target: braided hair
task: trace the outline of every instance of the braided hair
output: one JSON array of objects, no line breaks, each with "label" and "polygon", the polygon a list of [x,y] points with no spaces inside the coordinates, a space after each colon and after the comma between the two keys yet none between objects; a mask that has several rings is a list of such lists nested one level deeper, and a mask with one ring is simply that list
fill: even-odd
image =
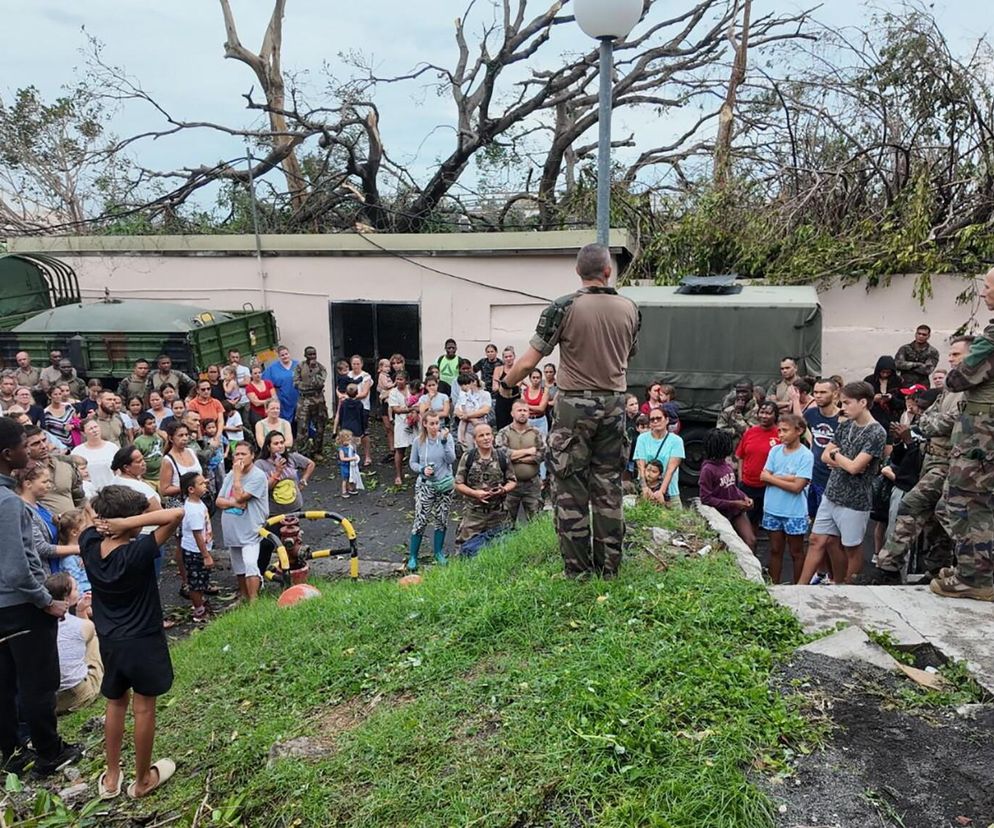
[{"label": "braided hair", "polygon": [[721,461],[726,459],[732,454],[733,448],[733,440],[732,435],[727,432],[720,429],[715,428],[710,430],[705,437],[703,449],[705,459],[713,461]]}]

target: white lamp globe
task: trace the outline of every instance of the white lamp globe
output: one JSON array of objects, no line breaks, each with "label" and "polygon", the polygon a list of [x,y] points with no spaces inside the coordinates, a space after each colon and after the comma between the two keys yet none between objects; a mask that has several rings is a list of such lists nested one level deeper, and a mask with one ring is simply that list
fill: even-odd
[{"label": "white lamp globe", "polygon": [[579,27],[589,36],[596,39],[621,39],[627,36],[638,22],[643,12],[643,0],[574,0],[574,14]]}]

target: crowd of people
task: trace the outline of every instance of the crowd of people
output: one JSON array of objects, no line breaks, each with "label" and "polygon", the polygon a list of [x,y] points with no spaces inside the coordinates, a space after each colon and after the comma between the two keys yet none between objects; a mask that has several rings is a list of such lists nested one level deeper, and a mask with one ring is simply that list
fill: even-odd
[{"label": "crowd of people", "polygon": [[[19,352],[16,369],[0,373],[0,529],[10,541],[0,547],[0,748],[5,769],[48,775],[80,755],[58,736],[56,714],[88,704],[99,692],[109,699],[106,725],[107,768],[98,783],[101,798],[122,793],[121,749],[127,708],[134,709],[136,774],[128,795],[144,796],[169,779],[176,767],[170,759],[152,760],[156,698],[171,687],[172,675],[159,590],[160,570],[169,543],[195,625],[210,619],[215,512],[242,601],[256,600],[269,556],[257,531],[271,515],[299,511],[318,463],[338,464],[343,499],[361,495],[363,470],[374,464],[370,425],[380,421],[396,486],[414,475],[414,508],[406,568],[418,570],[426,531],[435,563],[446,565],[445,542],[454,495],[464,500],[455,546],[470,558],[495,536],[552,508],[568,577],[617,575],[623,542],[622,481],[636,495],[674,509],[681,505],[680,469],[686,458],[676,389],[652,382],[643,399],[624,392],[625,364],[637,347],[639,313],[607,284],[612,268],[607,250],[591,244],[577,257],[584,288],[548,307],[524,356],[489,344],[477,362],[462,356],[451,338],[421,378],[409,375],[403,354],[379,360],[372,376],[362,355],[336,362],[332,378],[309,346],[299,362],[281,345],[272,363],[243,365],[237,349],[195,378],[174,369],[168,356],[138,361],[115,389],[82,379],[58,350],[41,371]],[[994,447],[986,437],[967,454],[955,446],[955,419],[965,412],[990,415],[994,402],[961,396],[993,370],[968,335],[951,339],[946,372],[924,324],[894,356],[882,356],[865,380],[800,376],[793,357],[781,360],[780,379],[764,389],[744,378],[734,386],[705,442],[699,481],[700,501],[721,511],[753,551],[762,532],[770,539],[770,580],[780,583],[787,554],[795,583],[902,583],[907,574],[909,554],[923,536],[921,562],[937,595],[991,601],[990,531],[973,507],[991,494]],[[875,520],[875,566],[862,574],[864,536]],[[561,345],[560,384],[555,363],[539,363]],[[982,294],[994,311],[994,270]],[[326,456],[323,439],[330,424],[336,446]],[[600,341],[575,335],[585,325]],[[614,333],[602,326],[604,312],[611,316]]]}]

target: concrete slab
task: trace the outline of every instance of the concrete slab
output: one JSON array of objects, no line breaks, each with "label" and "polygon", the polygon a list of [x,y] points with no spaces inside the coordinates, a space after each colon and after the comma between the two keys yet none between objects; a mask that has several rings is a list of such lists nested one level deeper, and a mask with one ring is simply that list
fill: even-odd
[{"label": "concrete slab", "polygon": [[900,667],[899,663],[879,645],[871,641],[864,630],[855,626],[850,626],[830,635],[812,642],[799,648],[799,651],[813,653],[845,661],[859,661],[872,664],[888,671],[897,671]]},{"label": "concrete slab", "polygon": [[965,661],[976,679],[987,691],[994,692],[994,645],[991,640],[994,629],[994,605],[983,602],[939,598],[926,587],[888,586],[802,586],[784,585],[769,588],[770,594],[777,602],[793,611],[807,632],[821,632],[833,628],[840,622],[890,634],[898,645],[911,647],[929,642],[948,658]]}]

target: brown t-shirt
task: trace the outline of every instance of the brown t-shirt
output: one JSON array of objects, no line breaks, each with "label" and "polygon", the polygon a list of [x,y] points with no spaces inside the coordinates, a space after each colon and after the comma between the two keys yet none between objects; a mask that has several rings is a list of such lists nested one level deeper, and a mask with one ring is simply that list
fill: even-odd
[{"label": "brown t-shirt", "polygon": [[640,316],[637,306],[630,299],[621,296],[612,288],[584,288],[569,296],[558,299],[549,305],[543,313],[530,344],[545,356],[549,355],[558,343],[560,350],[560,363],[556,385],[563,391],[602,391],[622,393],[627,389],[627,360],[636,353]]}]

